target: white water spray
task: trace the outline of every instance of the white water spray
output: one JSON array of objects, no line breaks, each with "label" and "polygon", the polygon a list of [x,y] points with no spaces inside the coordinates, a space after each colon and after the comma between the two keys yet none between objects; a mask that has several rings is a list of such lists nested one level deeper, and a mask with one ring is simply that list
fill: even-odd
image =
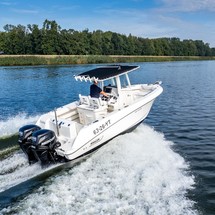
[{"label": "white water spray", "polygon": [[18,132],[19,128],[27,124],[36,123],[36,122],[39,117],[40,116],[28,116],[24,113],[22,113],[15,116],[13,116],[5,120],[1,121],[0,122],[0,138],[1,138],[12,135]]},{"label": "white water spray", "polygon": [[[28,160],[24,153],[20,150],[20,151],[15,152],[5,159],[1,160],[0,163],[0,192],[1,192],[26,180],[44,171],[39,164],[34,164],[36,165],[29,166]],[[28,116],[24,113],[11,117],[6,120],[2,121],[0,121],[0,141],[1,143],[1,138],[5,138],[18,132],[19,128],[27,124],[35,123],[39,117],[40,116],[32,116],[26,117]],[[12,149],[10,148],[1,151],[1,153],[5,151]]]},{"label": "white water spray", "polygon": [[135,131],[115,138],[85,161],[71,169],[62,172],[55,176],[49,178],[44,185],[11,208],[5,209],[1,212],[8,212],[16,210],[20,214],[93,214],[126,214],[175,215],[185,215],[198,214],[193,208],[193,202],[186,197],[188,189],[193,189],[194,179],[189,173],[189,166],[182,157],[171,149],[172,143],[166,140],[162,134],[158,133],[148,126],[144,125],[140,125]]}]

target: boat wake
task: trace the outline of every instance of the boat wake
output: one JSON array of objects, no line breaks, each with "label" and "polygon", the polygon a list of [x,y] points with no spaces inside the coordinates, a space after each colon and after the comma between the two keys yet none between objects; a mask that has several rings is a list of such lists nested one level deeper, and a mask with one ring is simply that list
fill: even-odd
[{"label": "boat wake", "polygon": [[[50,177],[37,189],[32,190],[27,196],[18,200],[15,204],[1,210],[0,213],[35,214],[151,214],[155,215],[170,214],[197,214],[194,202],[187,197],[189,190],[195,186],[194,178],[189,171],[189,166],[182,157],[171,149],[173,143],[165,139],[163,134],[157,132],[149,126],[142,124],[136,130],[131,133],[119,136],[111,141],[87,159],[74,167],[66,169]],[[0,162],[2,167],[1,173],[0,190],[11,186],[8,178],[15,183],[27,178],[36,172],[42,171],[38,165],[28,166],[24,156],[17,152],[10,157]]]},{"label": "boat wake", "polygon": [[39,164],[34,164],[36,165],[29,166],[27,159],[27,157],[20,151],[18,151],[8,157],[0,162],[1,167],[0,172],[0,192],[1,192],[10,188],[11,187],[16,185],[24,181],[29,179],[29,178],[41,173],[43,171],[44,171]]},{"label": "boat wake", "polygon": [[38,116],[32,116],[28,117],[25,113],[15,116],[11,117],[6,120],[0,122],[0,167],[1,165],[0,172],[0,193],[32,177],[45,171],[39,164],[35,164],[30,167],[27,158],[23,152],[19,149],[17,142],[18,138],[15,134],[18,130],[20,126],[22,126],[27,123],[34,123],[38,118]]},{"label": "boat wake", "polygon": [[27,116],[27,114],[25,113],[21,113],[15,116],[12,116],[9,118],[5,120],[1,120],[0,123],[0,139],[7,138],[9,136],[13,135],[18,132],[19,128],[24,125],[27,124],[35,123],[39,117],[40,116]]}]

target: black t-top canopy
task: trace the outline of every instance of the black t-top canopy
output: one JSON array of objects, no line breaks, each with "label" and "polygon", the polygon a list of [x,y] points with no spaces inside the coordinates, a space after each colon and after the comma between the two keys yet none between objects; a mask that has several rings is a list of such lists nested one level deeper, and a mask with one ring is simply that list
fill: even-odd
[{"label": "black t-top canopy", "polygon": [[130,72],[140,67],[138,66],[120,66],[116,65],[118,66],[109,66],[96,68],[80,74],[74,78],[78,79],[83,80],[88,80],[92,81],[93,79],[100,80],[104,80],[109,79],[116,76],[120,75],[124,73]]}]

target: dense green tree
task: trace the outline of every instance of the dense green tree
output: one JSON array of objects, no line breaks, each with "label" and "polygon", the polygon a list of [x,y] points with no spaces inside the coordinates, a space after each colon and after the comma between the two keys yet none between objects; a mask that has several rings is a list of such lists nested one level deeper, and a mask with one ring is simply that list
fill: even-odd
[{"label": "dense green tree", "polygon": [[144,55],[144,54],[146,50],[146,42],[145,42],[147,39],[139,37],[134,37],[135,46],[134,55],[136,54],[139,55]]},{"label": "dense green tree", "polygon": [[113,33],[112,36],[111,40],[112,46],[112,51],[111,49],[112,54],[117,55],[122,55],[124,54],[125,44],[123,40],[123,39],[122,35],[121,35],[117,33]]},{"label": "dense green tree", "polygon": [[132,36],[130,33],[128,37],[124,37],[124,38],[126,41],[127,46],[126,47],[126,53],[124,54],[129,55],[135,55],[135,54],[137,50],[136,48],[137,38],[133,36]]},{"label": "dense green tree", "polygon": [[171,54],[169,55],[176,56],[181,56],[185,55],[183,53],[183,47],[181,42],[179,38],[176,38],[174,37],[170,39],[170,44]]},{"label": "dense green tree", "polygon": [[95,31],[91,33],[90,34],[90,42],[89,46],[90,44],[89,54],[93,54],[100,55],[104,54],[102,52],[102,42],[103,44],[102,38],[103,32],[99,30],[98,30],[96,31]]},{"label": "dense green tree", "polygon": [[73,54],[72,45],[72,41],[71,37],[72,39],[71,33],[72,35],[73,30],[68,30],[64,29],[62,30],[61,31],[59,36],[60,44],[61,48],[63,53],[67,55],[72,54]]},{"label": "dense green tree", "polygon": [[209,56],[215,56],[215,48],[211,48],[211,55]]},{"label": "dense green tree", "polygon": [[147,55],[153,55],[157,54],[155,52],[154,40],[146,39],[142,39],[142,53],[140,54]]},{"label": "dense green tree", "polygon": [[7,36],[5,32],[0,32],[0,51],[2,51],[6,49],[5,45],[6,37]]},{"label": "dense green tree", "polygon": [[111,39],[112,39],[112,32],[108,31],[109,32],[104,32],[102,38],[102,54],[105,55],[109,55],[113,54],[112,50],[114,49],[113,46]]},{"label": "dense green tree", "polygon": [[4,32],[0,32],[0,50],[8,54],[50,54],[83,55],[150,55],[173,56],[215,56],[215,49],[210,47],[208,43],[205,44],[203,41],[199,40],[194,41],[192,40],[184,40],[182,41],[178,38],[163,38],[151,39],[132,36],[130,33],[128,36],[114,32],[109,31],[105,32],[98,30],[91,32],[87,29],[81,31],[77,31],[73,29],[62,29],[55,21],[51,21],[46,19],[41,29],[36,24],[24,26],[20,25],[15,26],[8,24],[4,26]]},{"label": "dense green tree", "polygon": [[60,46],[60,35],[59,37],[60,29],[61,29],[59,25],[55,22],[57,21],[50,21],[46,19],[43,24],[42,33],[42,38],[41,45],[43,53],[44,54],[63,54],[62,50]]},{"label": "dense green tree", "polygon": [[188,56],[196,56],[198,54],[197,49],[195,43],[191,40],[183,40],[183,55]]},{"label": "dense green tree", "polygon": [[79,53],[76,54],[82,54],[86,55],[90,54],[91,50],[90,44],[90,40],[91,36],[88,29],[83,30],[80,34],[79,32],[79,40],[77,41],[79,46]]},{"label": "dense green tree", "polygon": [[207,56],[209,55],[210,57],[209,45],[208,43],[204,44],[204,42],[200,40],[197,40],[193,42],[195,43],[198,53],[199,56]]},{"label": "dense green tree", "polygon": [[5,42],[4,40],[5,47],[4,51],[9,54],[26,54],[26,36],[27,32],[26,31],[26,27],[21,25],[15,26],[11,25],[8,25],[4,26],[4,28],[6,32]]},{"label": "dense green tree", "polygon": [[29,39],[31,43],[30,54],[40,54],[44,53],[42,51],[42,32],[39,28],[38,25],[28,25],[29,35]]}]

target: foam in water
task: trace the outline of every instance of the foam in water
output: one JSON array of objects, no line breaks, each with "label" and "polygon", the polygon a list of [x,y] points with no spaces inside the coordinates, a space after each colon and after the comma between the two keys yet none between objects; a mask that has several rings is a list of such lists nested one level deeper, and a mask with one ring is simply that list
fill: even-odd
[{"label": "foam in water", "polygon": [[150,127],[145,125],[141,125],[133,132],[116,138],[103,147],[81,164],[50,178],[46,183],[33,193],[30,194],[15,206],[2,210],[3,213],[15,212],[19,214],[94,214],[134,214],[173,215],[184,215],[197,214],[197,210],[193,209],[194,203],[186,197],[188,189],[193,189],[194,179],[189,173],[189,166],[182,157],[171,149],[172,143],[166,140],[162,134],[156,132]]},{"label": "foam in water", "polygon": [[[30,178],[44,171],[39,164],[34,164],[36,165],[29,166],[27,157],[26,157],[22,151],[18,151],[14,153],[9,157],[0,161],[0,192],[1,192]],[[39,117],[40,116],[28,116],[24,113],[11,117],[6,120],[2,121],[0,121],[0,139],[5,138],[18,132],[19,128],[27,124],[35,123]],[[9,150],[12,148],[9,148],[5,150]]]},{"label": "foam in water", "polygon": [[16,185],[44,171],[39,164],[35,164],[31,166],[29,164],[27,158],[24,153],[20,151],[15,153],[6,159],[1,161],[0,162],[1,169],[0,170],[0,192],[1,192],[10,188],[11,187]]},{"label": "foam in water", "polygon": [[3,137],[12,135],[18,132],[19,128],[27,124],[35,123],[39,117],[40,116],[28,116],[24,113],[22,113],[15,116],[13,116],[5,120],[1,121],[0,122],[0,137]]}]

